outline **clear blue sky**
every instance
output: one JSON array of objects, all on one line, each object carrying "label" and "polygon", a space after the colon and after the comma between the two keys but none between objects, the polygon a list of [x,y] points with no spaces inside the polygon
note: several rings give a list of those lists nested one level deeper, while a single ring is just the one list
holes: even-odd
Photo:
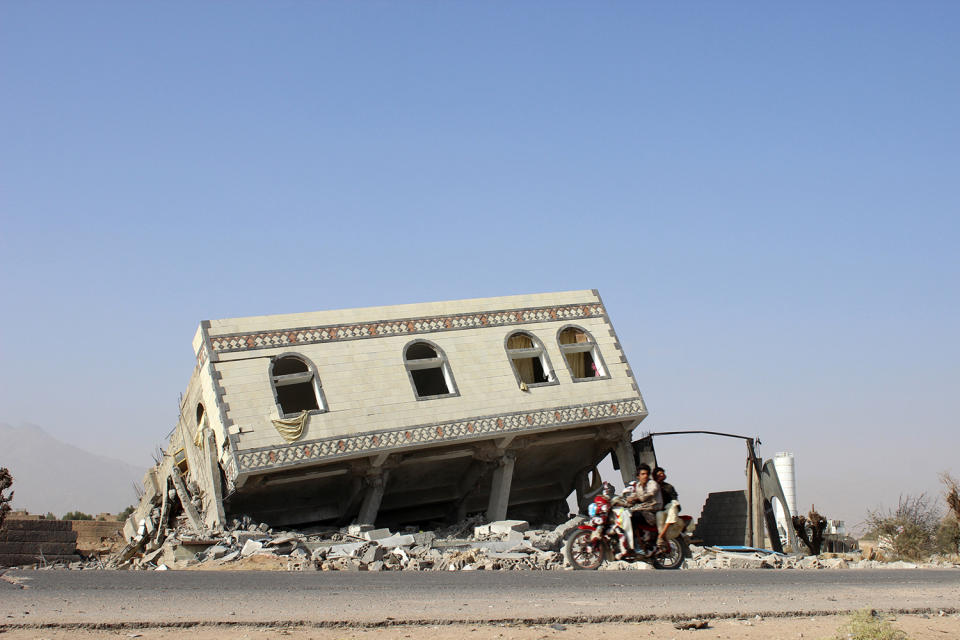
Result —
[{"label": "clear blue sky", "polygon": [[[650,408],[644,430],[702,427],[761,436],[764,454],[796,452],[800,505],[816,503],[827,516],[858,522],[865,508],[895,503],[899,494],[937,490],[936,471],[960,473],[958,297],[960,222],[960,5],[954,2],[737,3],[585,2],[90,2],[4,2],[0,8],[0,422],[38,424],[65,441],[144,465],[176,419],[177,399],[192,370],[191,338],[201,319],[584,288],[600,289]],[[742,486],[742,445],[695,439],[664,441],[660,453],[683,497]]]}]

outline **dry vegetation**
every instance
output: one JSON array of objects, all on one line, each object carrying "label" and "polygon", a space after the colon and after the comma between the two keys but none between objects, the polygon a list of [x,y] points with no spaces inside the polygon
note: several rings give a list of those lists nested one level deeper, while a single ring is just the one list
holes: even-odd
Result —
[{"label": "dry vegetation", "polygon": [[866,523],[868,529],[866,538],[880,541],[896,559],[919,561],[936,554],[955,558],[960,552],[960,489],[956,480],[949,474],[944,472],[939,476],[945,488],[944,498],[947,506],[946,513],[942,512],[936,500],[924,494],[916,496],[902,496],[895,509],[869,511]]}]

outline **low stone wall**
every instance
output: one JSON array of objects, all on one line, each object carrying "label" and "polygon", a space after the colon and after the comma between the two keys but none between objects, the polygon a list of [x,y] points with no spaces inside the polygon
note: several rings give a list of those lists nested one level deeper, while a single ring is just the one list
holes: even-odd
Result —
[{"label": "low stone wall", "polygon": [[89,521],[75,520],[70,522],[72,529],[76,534],[76,552],[85,557],[112,553],[123,546],[121,530],[123,526],[123,522],[111,521]]}]

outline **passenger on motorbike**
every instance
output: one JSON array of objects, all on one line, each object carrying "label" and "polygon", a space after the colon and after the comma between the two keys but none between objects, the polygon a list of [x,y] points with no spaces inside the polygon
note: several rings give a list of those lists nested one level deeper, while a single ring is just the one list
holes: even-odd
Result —
[{"label": "passenger on motorbike", "polygon": [[[660,487],[657,482],[650,477],[650,466],[642,462],[638,467],[636,481],[629,483],[624,492],[625,501],[630,508],[632,522],[634,529],[638,530],[638,525],[645,524],[655,529],[657,525],[656,514],[662,507],[663,503]],[[647,541],[646,533],[641,540]]]},{"label": "passenger on motorbike", "polygon": [[[630,548],[627,534],[620,525],[618,517],[615,512],[608,515],[606,529],[603,533],[616,540],[618,548],[614,558],[618,560],[622,559],[629,554]],[[616,496],[614,487],[610,483],[604,482],[602,486],[601,494],[608,502],[608,511],[613,507],[622,507],[624,504],[622,500]],[[597,530],[594,537],[599,537],[601,532]]]},{"label": "passenger on motorbike", "polygon": [[657,513],[657,527],[658,531],[657,546],[663,549],[667,544],[664,537],[670,525],[678,522],[681,507],[678,501],[678,495],[672,484],[666,482],[666,474],[664,469],[658,466],[654,468],[653,473],[654,479],[659,485],[663,502],[663,510]]}]

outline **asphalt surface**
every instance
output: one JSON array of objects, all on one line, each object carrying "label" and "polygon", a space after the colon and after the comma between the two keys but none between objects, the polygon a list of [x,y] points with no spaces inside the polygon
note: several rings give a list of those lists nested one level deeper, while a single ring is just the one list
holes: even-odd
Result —
[{"label": "asphalt surface", "polygon": [[960,570],[713,570],[589,572],[558,571],[472,572],[166,572],[86,571],[7,571],[0,579],[0,626],[81,624],[86,625],[186,625],[199,623],[258,624],[295,623],[320,624],[380,624],[428,622],[637,620],[692,616],[785,615],[843,612],[867,607],[888,611],[957,611],[960,606]]}]

